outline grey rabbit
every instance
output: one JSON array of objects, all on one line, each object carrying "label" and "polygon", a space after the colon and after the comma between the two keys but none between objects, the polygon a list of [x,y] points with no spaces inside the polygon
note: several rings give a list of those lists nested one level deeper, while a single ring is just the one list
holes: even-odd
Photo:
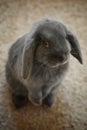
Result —
[{"label": "grey rabbit", "polygon": [[12,45],[9,51],[8,59],[6,65],[6,77],[7,81],[10,86],[12,93],[12,98],[14,103],[17,108],[19,108],[26,104],[29,101],[33,103],[35,105],[39,105],[44,104],[50,107],[54,104],[58,87],[61,83],[64,78],[67,71],[69,67],[69,58],[71,53],[81,64],[83,63],[82,58],[82,56],[79,43],[76,37],[64,24],[59,21],[51,19],[44,19],[37,22],[32,27],[31,31],[20,38]]}]

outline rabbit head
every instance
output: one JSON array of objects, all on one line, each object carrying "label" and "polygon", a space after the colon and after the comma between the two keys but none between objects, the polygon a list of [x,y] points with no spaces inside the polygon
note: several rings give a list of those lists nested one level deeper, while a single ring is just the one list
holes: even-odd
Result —
[{"label": "rabbit head", "polygon": [[70,54],[72,54],[82,65],[82,56],[80,48],[79,43],[75,35],[70,31],[67,28],[64,24],[58,21],[49,19],[45,19],[45,20],[40,21],[36,23],[32,29],[30,34],[27,35],[27,39],[24,50],[23,57],[23,75],[25,79],[29,74],[30,72],[28,71],[32,70],[32,67],[35,60],[41,64],[42,64],[46,65],[50,67],[57,67],[61,65],[66,64],[69,60]]}]

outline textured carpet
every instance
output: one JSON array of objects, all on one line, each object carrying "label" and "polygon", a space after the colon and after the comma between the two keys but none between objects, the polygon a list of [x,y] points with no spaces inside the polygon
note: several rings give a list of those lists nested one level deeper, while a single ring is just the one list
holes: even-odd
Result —
[{"label": "textured carpet", "polygon": [[[31,0],[33,1],[27,0],[0,0],[0,130],[49,130],[47,129],[54,130],[87,130],[87,42],[87,0],[72,0],[74,1],[68,0]],[[62,21],[68,26],[72,29],[72,31],[76,34],[78,38],[80,43],[83,56],[84,65],[80,65],[76,59],[71,56],[70,63],[70,68],[68,73],[65,79],[62,84],[59,88],[57,98],[57,100],[53,108],[49,108],[45,106],[37,107],[33,106],[30,104],[26,105],[26,106],[19,110],[16,110],[12,102],[11,98],[10,93],[8,90],[8,86],[6,83],[4,69],[5,71],[5,62],[6,64],[8,50],[12,44],[16,39],[24,34],[29,31],[31,27],[34,22],[39,20],[43,18],[54,18],[58,19]]]}]

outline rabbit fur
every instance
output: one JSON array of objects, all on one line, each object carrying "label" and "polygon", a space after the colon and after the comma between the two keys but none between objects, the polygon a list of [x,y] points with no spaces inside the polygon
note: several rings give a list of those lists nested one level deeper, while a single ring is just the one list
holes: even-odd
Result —
[{"label": "rabbit fur", "polygon": [[33,26],[30,32],[26,34],[17,40],[11,47],[9,51],[8,59],[6,65],[6,77],[7,81],[10,86],[12,93],[12,98],[14,103],[17,108],[19,108],[29,101],[31,101],[34,105],[38,105],[45,104],[51,107],[54,103],[56,98],[57,89],[58,87],[61,83],[64,78],[67,71],[68,70],[70,54],[72,54],[82,65],[82,56],[80,46],[78,40],[74,34],[62,23],[59,21],[51,19],[43,19],[43,20],[36,22]]}]

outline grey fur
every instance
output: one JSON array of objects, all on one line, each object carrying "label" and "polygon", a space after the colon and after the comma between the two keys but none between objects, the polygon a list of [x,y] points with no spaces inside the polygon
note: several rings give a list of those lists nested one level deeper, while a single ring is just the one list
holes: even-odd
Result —
[{"label": "grey fur", "polygon": [[16,106],[20,106],[24,104],[20,104],[20,100],[27,101],[23,98],[27,97],[26,98],[35,104],[40,104],[44,103],[50,106],[54,103],[55,97],[57,90],[58,87],[61,83],[67,71],[69,62],[70,53],[79,60],[80,63],[82,63],[82,57],[78,40],[77,39],[67,28],[64,24],[58,21],[50,19],[45,19],[43,20],[38,22],[32,27],[31,31],[20,38],[13,44],[9,51],[9,55],[7,64],[6,65],[6,74],[7,80],[10,85],[12,89],[13,98]]}]

